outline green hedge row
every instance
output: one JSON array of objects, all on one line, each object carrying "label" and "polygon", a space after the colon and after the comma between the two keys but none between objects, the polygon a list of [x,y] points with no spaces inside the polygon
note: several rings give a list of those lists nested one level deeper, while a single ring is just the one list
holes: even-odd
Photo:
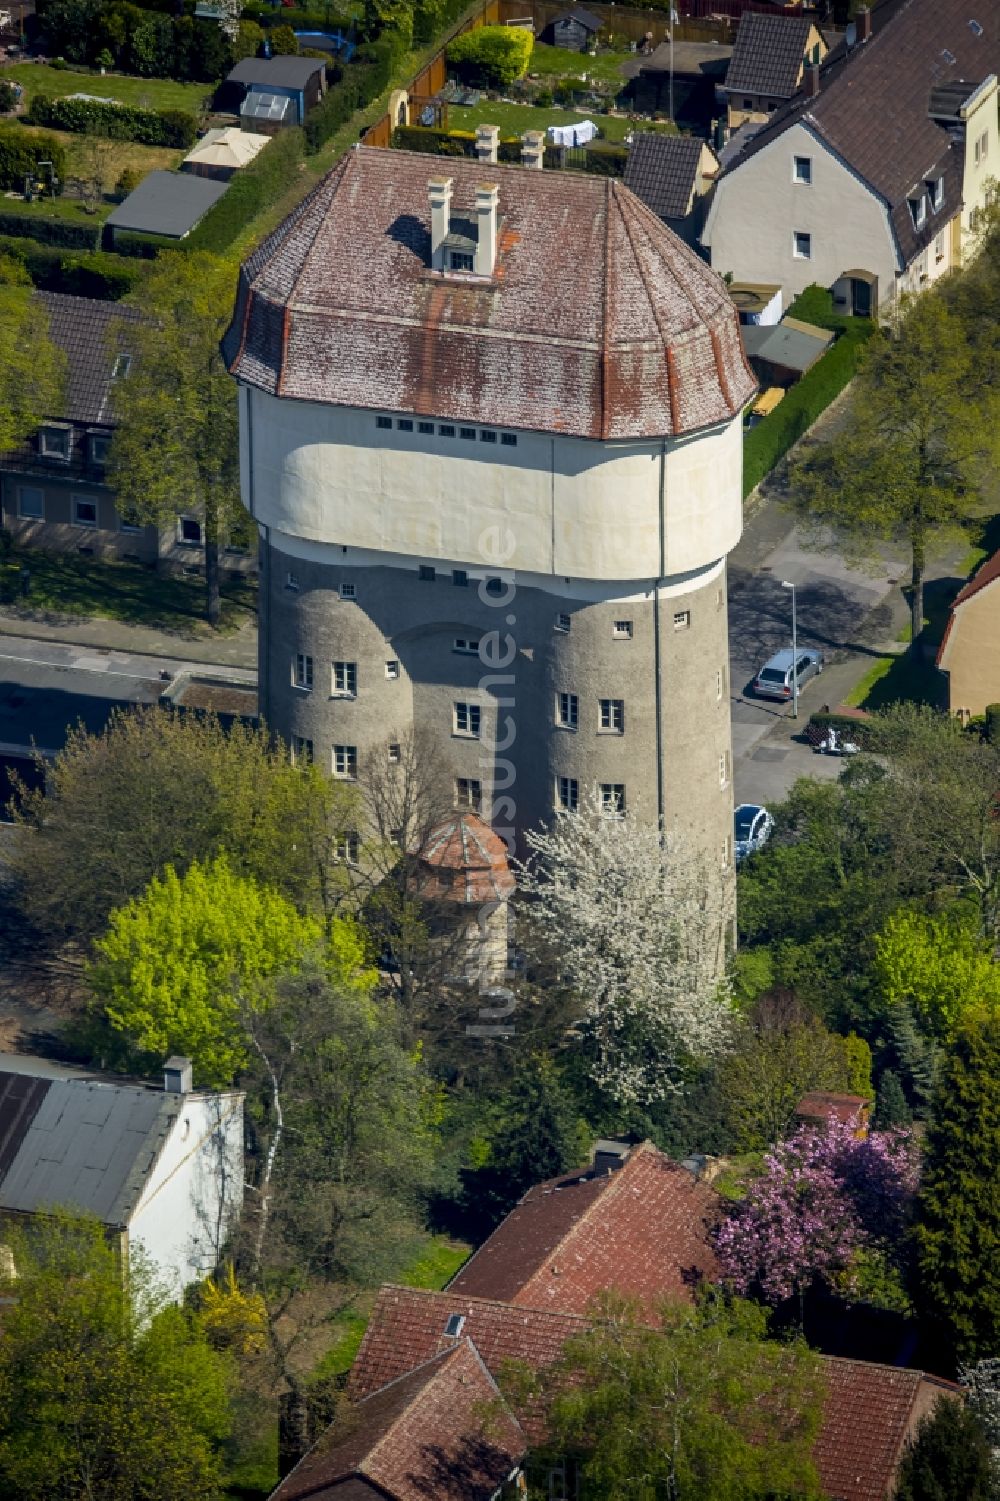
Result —
[{"label": "green hedge row", "polygon": [[842,735],[865,751],[876,751],[880,749],[882,724],[876,718],[858,719],[853,716],[834,712],[817,711],[811,714],[808,724],[810,729],[825,730],[832,727],[838,735]]},{"label": "green hedge row", "polygon": [[12,236],[28,238],[45,244],[74,249],[94,250],[98,248],[102,226],[100,222],[84,223],[53,216],[44,216],[31,213],[0,210],[0,236]]},{"label": "green hedge row", "polygon": [[849,320],[854,326],[844,331],[814,366],[789,390],[774,411],[745,433],[743,449],[743,492],[745,497],[757,486],[846,386],[855,374],[859,349],[870,335],[873,325],[866,320]]},{"label": "green hedge row", "polygon": [[132,290],[145,274],[145,268],[141,264],[99,251],[80,253],[67,253],[55,246],[45,245],[21,236],[5,236],[0,239],[0,254],[10,256],[24,266],[34,285],[39,289],[111,301],[118,300]]},{"label": "green hedge row", "polygon": [[[392,144],[395,149],[457,157],[475,157],[475,135],[464,131],[447,131],[431,127],[401,126],[393,131]],[[586,170],[592,174],[619,177],[624,175],[628,152],[626,147],[615,142],[596,141],[586,145]],[[520,136],[500,141],[498,147],[498,161],[520,163],[522,146]],[[547,145],[545,149],[545,166],[550,168],[561,166],[562,148]]]},{"label": "green hedge row", "polygon": [[212,207],[201,222],[178,248],[223,253],[233,244],[250,220],[267,206],[281,198],[297,175],[304,153],[303,131],[298,127],[290,127],[280,131],[249,165],[235,174],[225,193]]},{"label": "green hedge row", "polygon": [[29,123],[80,134],[97,129],[119,140],[131,140],[143,145],[186,149],[193,145],[197,135],[197,119],[184,111],[157,111],[99,101],[49,97],[37,94],[32,100],[26,117]]},{"label": "green hedge row", "polygon": [[365,108],[389,86],[403,51],[401,40],[395,33],[388,32],[380,38],[359,48],[354,60],[344,69],[342,78],[329,88],[324,98],[308,115],[304,127],[307,153],[316,153],[359,110]]},{"label": "green hedge row", "polygon": [[63,145],[56,137],[49,135],[32,135],[13,125],[0,125],[0,188],[23,190],[25,177],[37,177],[39,161],[51,161],[57,178],[65,178],[66,153]]}]

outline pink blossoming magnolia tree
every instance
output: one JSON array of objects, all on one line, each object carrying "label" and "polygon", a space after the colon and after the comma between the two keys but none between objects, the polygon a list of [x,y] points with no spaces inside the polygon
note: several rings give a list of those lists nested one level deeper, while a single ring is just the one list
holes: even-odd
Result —
[{"label": "pink blossoming magnolia tree", "polygon": [[908,1131],[873,1132],[861,1139],[855,1136],[856,1123],[842,1123],[832,1117],[826,1127],[804,1126],[764,1158],[764,1172],[718,1230],[716,1244],[724,1279],[742,1296],[755,1288],[772,1305],[803,1294],[817,1278],[828,1282],[845,1275],[849,1286],[852,1264],[862,1250],[891,1249],[901,1236],[916,1186],[916,1153]]}]

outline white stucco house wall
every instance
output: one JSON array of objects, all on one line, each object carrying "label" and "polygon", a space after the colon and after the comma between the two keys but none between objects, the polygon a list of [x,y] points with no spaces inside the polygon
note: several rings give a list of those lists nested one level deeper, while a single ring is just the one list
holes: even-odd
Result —
[{"label": "white stucco house wall", "polygon": [[715,270],[738,281],[780,283],[786,305],[810,283],[832,289],[838,311],[863,315],[889,304],[899,294],[922,290],[962,263],[974,247],[976,226],[989,198],[993,176],[1000,176],[996,74],[1000,69],[1000,7],[985,7],[973,26],[964,0],[887,0],[862,13],[819,67],[806,67],[802,88],[745,147],[718,179],[702,238]]},{"label": "white stucco house wall", "polygon": [[58,1207],[94,1215],[120,1244],[124,1260],[135,1246],[142,1248],[170,1297],[179,1298],[186,1286],[209,1275],[217,1266],[243,1200],[243,1093],[192,1090],[190,1061],[174,1057],[165,1064],[162,1086],[127,1080],[24,1055],[0,1053],[0,1223],[26,1220]]}]

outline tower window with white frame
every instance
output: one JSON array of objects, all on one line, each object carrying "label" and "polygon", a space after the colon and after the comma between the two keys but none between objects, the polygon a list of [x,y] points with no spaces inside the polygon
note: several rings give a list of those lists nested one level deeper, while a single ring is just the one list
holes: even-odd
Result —
[{"label": "tower window with white frame", "polygon": [[573,730],[577,730],[579,719],[579,696],[570,692],[561,692],[556,695],[556,722],[560,727]]},{"label": "tower window with white frame", "polygon": [[633,631],[633,622],[630,620],[617,620],[613,622],[612,631],[612,635],[613,639],[624,640],[628,640],[632,639]]},{"label": "tower window with white frame", "polygon": [[292,682],[295,687],[303,691],[312,691],[314,680],[314,667],[312,655],[298,652],[293,659],[292,668]]},{"label": "tower window with white frame", "polygon": [[334,745],[333,750],[333,756],[332,765],[333,775],[341,779],[356,779],[358,759],[357,754],[357,747],[352,745]]},{"label": "tower window with white frame", "polygon": [[290,744],[291,759],[294,765],[312,764],[313,760],[313,740],[293,734]]},{"label": "tower window with white frame", "polygon": [[458,736],[479,739],[481,729],[481,708],[479,704],[459,701],[453,705],[453,733]]},{"label": "tower window with white frame", "polygon": [[599,728],[602,733],[624,735],[624,701],[619,699],[605,698],[599,700]]},{"label": "tower window with white frame", "polygon": [[455,797],[457,805],[461,808],[469,809],[478,813],[481,809],[482,799],[482,788],[480,780],[465,778],[457,778],[455,785]]},{"label": "tower window with white frame", "polygon": [[566,776],[561,776],[556,779],[556,807],[560,812],[575,813],[579,810],[579,779]]},{"label": "tower window with white frame", "polygon": [[357,694],[357,666],[356,662],[340,661],[334,661],[332,668],[332,692],[334,696],[355,698]]},{"label": "tower window with white frame", "polygon": [[599,788],[599,803],[602,814],[606,817],[623,818],[626,810],[626,790],[624,784],[618,784],[600,783]]},{"label": "tower window with white frame", "polygon": [[354,832],[347,832],[340,835],[336,842],[336,858],[341,862],[353,865],[358,863],[360,855],[360,836]]}]

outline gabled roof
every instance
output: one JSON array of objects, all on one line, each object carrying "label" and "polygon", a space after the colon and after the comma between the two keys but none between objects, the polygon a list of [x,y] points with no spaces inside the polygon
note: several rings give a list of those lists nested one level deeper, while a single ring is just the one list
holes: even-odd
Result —
[{"label": "gabled roof", "polygon": [[[67,380],[63,410],[47,416],[81,423],[110,425],[109,398],[117,347],[112,335],[120,324],[137,323],[142,319],[138,310],[124,304],[42,291],[35,294],[48,313],[50,340],[65,354],[67,361]],[[126,333],[119,342],[127,351]]]},{"label": "gabled roof", "polygon": [[491,278],[431,271],[428,179],[445,170],[453,182],[452,215],[475,219],[475,193],[485,174],[480,162],[451,158],[444,169],[423,154],[358,147],[347,153],[315,190],[241,268],[236,311],[222,345],[228,367],[239,380],[277,396],[602,439],[635,439],[689,433],[736,416],[756,386],[742,354],[737,317],[721,280],[618,181],[570,172],[531,173],[518,166],[490,165],[487,175],[499,190],[498,260]]},{"label": "gabled roof", "polygon": [[[382,1287],[348,1382],[348,1393],[357,1400],[451,1346],[444,1331],[451,1316],[463,1316],[462,1336],[471,1340],[494,1378],[508,1362],[520,1362],[537,1371],[556,1362],[567,1340],[588,1330],[589,1319],[478,1299],[464,1299],[452,1293],[387,1286]],[[813,1455],[824,1495],[831,1501],[888,1501],[902,1449],[918,1421],[942,1397],[957,1397],[959,1390],[954,1384],[918,1371],[824,1356],[826,1395]],[[539,1414],[533,1408],[516,1413],[531,1444],[545,1437]]]},{"label": "gabled roof", "polygon": [[526,1447],[525,1433],[503,1402],[495,1383],[470,1339],[462,1338],[360,1401],[333,1424],[273,1493],[269,1501],[348,1501],[357,1494],[387,1497],[394,1501],[488,1501],[518,1465]]},{"label": "gabled roof", "polygon": [[132,193],[110,214],[105,223],[119,230],[183,239],[227,190],[229,184],[188,173],[154,170],[147,174]]},{"label": "gabled roof", "polygon": [[109,1227],[124,1228],[138,1203],[150,1173],[184,1104],[184,1096],[153,1088],[96,1077],[82,1070],[38,1070],[31,1060],[0,1053],[0,1210],[30,1213],[60,1205],[94,1215]]},{"label": "gabled roof", "polygon": [[[905,265],[956,212],[961,202],[962,160],[946,129],[930,116],[931,91],[958,80],[978,80],[1000,70],[1000,5],[972,5],[969,0],[877,0],[871,11],[872,36],[865,42],[842,40],[820,64],[820,94],[811,98],[801,89],[744,148],[727,172],[740,171],[794,123],[807,127],[885,200]],[[928,213],[922,229],[916,229],[906,200],[914,191],[922,191],[925,181],[943,175],[946,183],[942,210]],[[968,82],[969,95],[977,82]]]},{"label": "gabled roof", "polygon": [[[471,1341],[494,1379],[508,1362],[521,1362],[536,1370],[555,1362],[569,1337],[587,1331],[587,1319],[558,1312],[516,1307],[508,1303],[465,1296],[449,1290],[441,1292],[386,1285],[380,1291],[348,1381],[348,1394],[356,1401],[378,1390],[436,1355],[453,1348],[457,1337],[445,1334],[450,1321],[462,1320],[458,1336]],[[531,1413],[517,1415],[530,1437],[538,1438],[537,1424],[532,1431]]]},{"label": "gabled roof", "polygon": [[232,68],[225,81],[268,88],[285,88],[304,89],[313,75],[324,70],[326,64],[324,59],[286,55],[277,55],[270,58],[243,58]]},{"label": "gabled roof", "polygon": [[702,152],[710,150],[704,141],[694,137],[671,136],[650,131],[635,134],[629,150],[624,177],[625,186],[633,192],[661,219],[682,218],[688,213],[697,185]]},{"label": "gabled roof", "polygon": [[813,1452],[823,1493],[832,1501],[885,1501],[891,1496],[903,1448],[920,1418],[932,1408],[941,1396],[957,1397],[961,1390],[953,1384],[917,1371],[858,1361],[828,1357],[823,1360],[827,1389],[820,1426]]},{"label": "gabled roof", "polygon": [[562,12],[553,18],[549,25],[553,27],[564,21],[576,21],[589,31],[596,32],[600,30],[603,23],[595,14],[580,6],[575,6],[571,9]]},{"label": "gabled roof", "polygon": [[958,608],[980,592],[1000,579],[1000,549],[982,564],[976,573],[960,590],[951,604],[947,625],[936,658],[936,666],[943,668],[946,651]]},{"label": "gabled roof", "polygon": [[183,159],[184,164],[190,163],[237,169],[248,165],[270,141],[270,137],[242,130],[237,127],[210,128]]},{"label": "gabled roof", "polygon": [[596,1296],[607,1289],[638,1298],[650,1309],[665,1296],[690,1297],[699,1282],[717,1276],[717,1263],[709,1235],[719,1213],[719,1194],[647,1142],[633,1149],[619,1170],[599,1176],[577,1173],[533,1187],[450,1282],[448,1292],[506,1301],[521,1307],[550,1308],[573,1314],[584,1314]]},{"label": "gabled roof", "polygon": [[805,1119],[826,1122],[831,1115],[839,1122],[846,1123],[861,1115],[868,1107],[870,1102],[864,1097],[843,1093],[820,1091],[812,1091],[803,1096],[796,1108],[796,1116]]},{"label": "gabled roof", "polygon": [[724,86],[727,92],[766,95],[778,101],[790,98],[797,90],[808,39],[813,23],[809,17],[758,13],[745,11],[741,17]]}]

